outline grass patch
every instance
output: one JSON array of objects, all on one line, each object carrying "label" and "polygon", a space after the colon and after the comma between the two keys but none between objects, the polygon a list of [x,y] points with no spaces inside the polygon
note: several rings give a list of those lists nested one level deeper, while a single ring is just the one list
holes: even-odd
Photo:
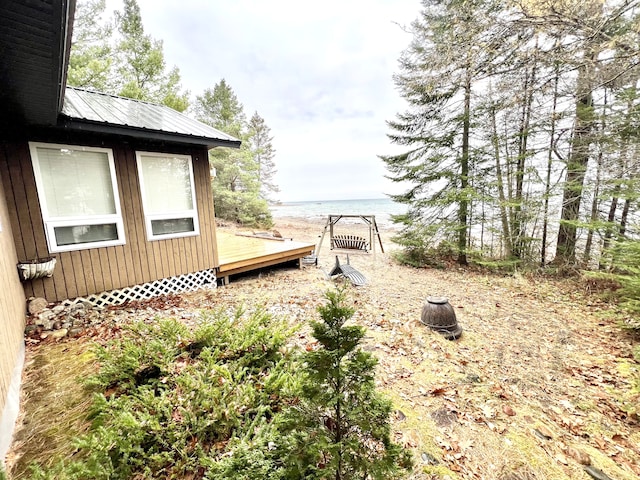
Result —
[{"label": "grass patch", "polygon": [[28,412],[28,417],[24,418],[20,429],[15,433],[14,442],[18,447],[23,445],[29,448],[18,448],[24,454],[18,458],[12,459],[10,471],[13,478],[30,478],[30,465],[36,461],[44,468],[51,468],[56,458],[65,458],[70,456],[76,451],[72,441],[74,437],[87,431],[90,424],[86,418],[86,414],[92,401],[92,395],[80,383],[79,378],[85,378],[96,371],[95,358],[91,350],[91,343],[83,339],[72,342],[46,345],[48,347],[38,349],[27,365],[22,398],[24,410]]}]

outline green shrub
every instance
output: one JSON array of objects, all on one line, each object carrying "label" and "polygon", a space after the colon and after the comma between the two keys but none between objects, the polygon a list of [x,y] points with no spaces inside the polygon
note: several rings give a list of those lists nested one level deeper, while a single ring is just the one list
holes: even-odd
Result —
[{"label": "green shrub", "polygon": [[297,447],[288,457],[289,478],[318,479],[389,479],[399,477],[411,464],[410,454],[391,441],[389,418],[392,404],[375,391],[374,372],[377,361],[372,355],[358,348],[365,333],[363,326],[344,326],[354,313],[353,309],[345,305],[344,290],[326,292],[327,304],[318,309],[323,322],[312,322],[313,335],[320,344],[320,348],[303,354],[305,377],[299,403],[292,410],[295,443]]},{"label": "green shrub", "polygon": [[615,300],[622,309],[628,314],[623,326],[629,329],[640,331],[640,241],[625,241],[617,244],[602,257],[607,259],[604,265],[607,271],[589,274],[590,281],[609,286],[606,293],[611,299]]},{"label": "green shrub", "polygon": [[[623,328],[640,333],[640,242],[628,240],[618,243],[602,257],[607,259],[605,264],[607,271],[590,274],[591,281],[608,287],[606,293],[609,298],[617,302],[623,311],[621,324]],[[636,392],[640,392],[640,375],[636,375],[634,387]],[[636,348],[634,354],[636,361],[640,362],[640,348]]]},{"label": "green shrub", "polygon": [[[97,350],[100,372],[87,380],[87,386],[96,392],[91,412],[92,426],[90,433],[76,440],[78,452],[72,461],[60,461],[55,468],[47,471],[34,466],[32,479],[49,479],[180,478],[194,472],[207,473],[208,478],[232,478],[217,474],[230,470],[228,464],[241,465],[262,455],[264,467],[277,472],[278,468],[269,448],[269,439],[278,437],[278,418],[298,391],[299,385],[292,360],[282,347],[293,331],[283,322],[276,322],[263,312],[257,312],[245,318],[240,311],[232,319],[221,315],[207,315],[193,332],[175,320],[160,320],[152,324],[136,323],[126,330],[122,337]],[[252,458],[245,458],[245,451],[251,452]]]}]

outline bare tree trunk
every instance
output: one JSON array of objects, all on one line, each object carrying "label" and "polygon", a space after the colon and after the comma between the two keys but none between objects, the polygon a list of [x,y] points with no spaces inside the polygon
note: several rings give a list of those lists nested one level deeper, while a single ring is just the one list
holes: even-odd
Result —
[{"label": "bare tree trunk", "polygon": [[596,178],[596,184],[594,188],[593,198],[591,207],[590,222],[583,258],[583,263],[586,268],[590,261],[593,238],[595,230],[595,223],[598,219],[599,193],[601,178],[602,152],[600,152],[598,156],[598,160]]},{"label": "bare tree trunk", "polygon": [[512,254],[512,248],[510,228],[508,215],[506,207],[506,200],[504,190],[504,184],[502,168],[500,158],[499,137],[498,139],[496,116],[495,108],[492,104],[491,111],[492,133],[492,143],[494,148],[494,152],[496,167],[496,174],[499,206],[500,217],[502,229],[502,238],[503,236],[505,254],[506,258],[511,258]]},{"label": "bare tree trunk", "polygon": [[625,201],[621,217],[620,224],[619,234],[621,238],[624,238],[626,234],[626,229],[629,211],[630,210],[631,200],[632,199],[628,198]]},{"label": "bare tree trunk", "polygon": [[[598,218],[598,209],[600,201],[599,196],[601,180],[601,174],[603,158],[602,145],[601,145],[597,158],[596,181],[593,194],[590,217],[590,224],[588,228],[588,233],[583,258],[583,265],[587,268],[590,261],[593,238],[596,229],[595,224]],[[600,138],[604,138],[606,123],[606,111],[608,103],[606,90],[605,88],[604,96],[603,111],[600,132]]]},{"label": "bare tree trunk", "polygon": [[[618,201],[619,187],[620,186],[616,186],[614,192],[613,198],[612,198],[607,218],[607,222],[608,224],[606,228],[602,247],[604,253],[609,247],[613,231],[613,226],[614,224]],[[603,261],[602,254],[599,264],[599,269],[605,268]]]},{"label": "bare tree trunk", "polygon": [[513,246],[513,256],[519,259],[523,258],[526,233],[524,220],[522,210],[524,199],[524,178],[528,148],[528,141],[530,124],[531,110],[533,100],[534,84],[536,75],[537,61],[534,53],[534,63],[530,71],[525,72],[524,90],[520,125],[518,135],[518,152],[517,165],[515,174],[516,180],[516,185],[514,213],[514,223],[512,226],[511,231],[514,236],[512,240]]},{"label": "bare tree trunk", "polygon": [[561,264],[575,264],[576,260],[577,226],[582,198],[585,176],[589,160],[589,150],[593,125],[592,117],[593,101],[592,87],[594,64],[596,56],[592,51],[585,60],[584,64],[578,69],[578,96],[576,104],[576,116],[573,129],[571,150],[567,165],[558,238],[554,263]]},{"label": "bare tree trunk", "polygon": [[468,197],[469,173],[469,158],[470,116],[471,88],[471,73],[467,72],[464,90],[464,106],[463,129],[462,141],[460,186],[461,191],[458,214],[458,264],[467,266],[468,262],[466,252],[469,202]]},{"label": "bare tree trunk", "polygon": [[551,116],[551,126],[549,147],[547,159],[547,167],[545,183],[544,208],[543,221],[542,243],[541,252],[541,266],[544,267],[546,263],[546,254],[549,218],[549,201],[551,189],[551,182],[552,160],[553,153],[555,146],[555,138],[556,118],[559,80],[559,69],[556,65],[554,81],[553,104]]}]

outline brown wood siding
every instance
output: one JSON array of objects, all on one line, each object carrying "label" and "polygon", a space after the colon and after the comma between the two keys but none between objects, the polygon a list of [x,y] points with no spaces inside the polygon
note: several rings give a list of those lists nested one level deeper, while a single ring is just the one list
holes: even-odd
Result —
[{"label": "brown wood siding", "polygon": [[3,185],[7,177],[6,164],[1,160],[6,156],[4,146],[0,143],[0,412],[3,410],[11,380],[12,375],[24,336],[25,316],[25,294],[21,285],[16,268],[17,256],[12,233],[10,214],[5,197]]},{"label": "brown wood siding", "polygon": [[[176,146],[126,145],[99,140],[65,139],[40,138],[34,141],[53,143],[111,148],[113,152],[126,241],[126,245],[57,253],[53,254],[58,260],[53,277],[23,282],[26,296],[42,296],[52,302],[148,282],[168,277],[217,267],[215,222],[209,170],[208,153],[205,148],[192,148]],[[192,155],[195,187],[200,229],[199,236],[162,240],[147,241],[135,154],[136,150]],[[4,186],[18,259],[24,260],[49,256],[28,144],[7,142],[2,147],[7,154],[0,156],[0,172]]]}]

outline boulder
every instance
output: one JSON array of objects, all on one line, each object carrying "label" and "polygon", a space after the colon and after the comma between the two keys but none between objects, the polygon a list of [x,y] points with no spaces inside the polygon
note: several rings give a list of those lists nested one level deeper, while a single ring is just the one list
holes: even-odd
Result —
[{"label": "boulder", "polygon": [[30,315],[35,315],[41,312],[47,308],[48,304],[47,300],[41,297],[33,298],[28,301],[27,309]]}]

